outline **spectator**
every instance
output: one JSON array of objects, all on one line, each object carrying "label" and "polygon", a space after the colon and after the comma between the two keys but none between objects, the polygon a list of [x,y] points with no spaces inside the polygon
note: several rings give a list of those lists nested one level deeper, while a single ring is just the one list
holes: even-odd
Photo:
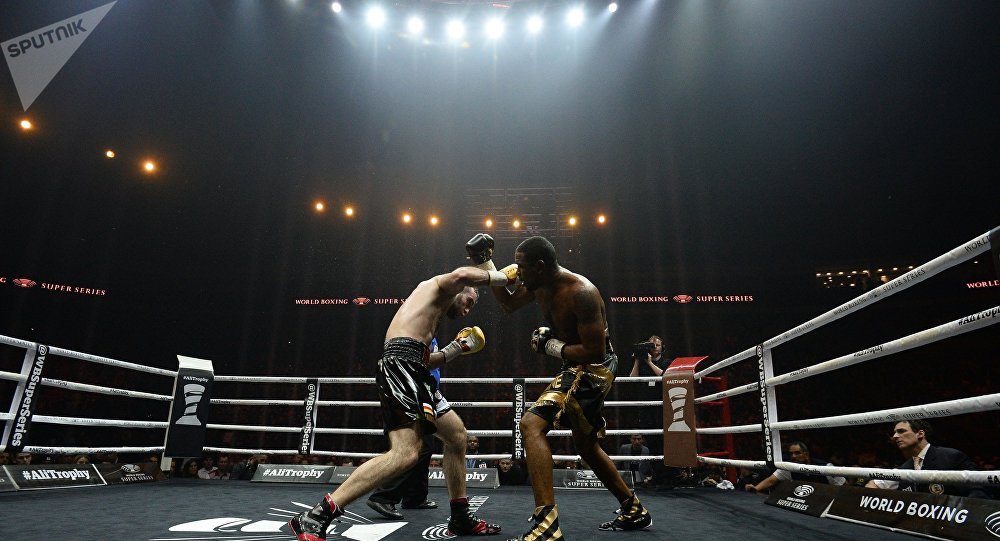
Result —
[{"label": "spectator", "polygon": [[432,458],[429,463],[429,467],[432,468],[442,468],[443,464],[441,459],[433,458]]},{"label": "spectator", "polygon": [[260,455],[252,455],[246,460],[235,464],[230,475],[230,479],[247,480],[251,480],[253,477],[259,465],[267,462],[267,455]]},{"label": "spectator", "polygon": [[0,452],[0,465],[7,465],[11,464],[11,461],[10,454],[5,452]]},{"label": "spectator", "polygon": [[[765,492],[781,481],[793,480],[826,483],[833,485],[844,485],[847,480],[843,477],[806,474],[779,469],[758,484],[745,484],[744,489],[749,492]],[[833,466],[829,463],[818,459],[812,459],[807,447],[803,442],[795,441],[788,445],[788,452],[792,462],[805,465],[820,465]]]},{"label": "spectator", "polygon": [[72,463],[78,465],[86,465],[91,463],[90,458],[85,454],[79,454],[74,457]]},{"label": "spectator", "polygon": [[179,473],[179,477],[184,478],[199,478],[199,462],[195,459],[191,458],[186,460],[182,465]]},{"label": "spectator", "polygon": [[219,470],[214,464],[214,459],[210,456],[206,456],[203,458],[202,467],[197,472],[197,477],[201,479],[219,479]]},{"label": "spectator", "polygon": [[[633,472],[633,478],[636,484],[640,484],[644,486],[648,486],[652,479],[652,466],[650,461],[633,460],[628,463],[628,469]],[[632,443],[621,445],[618,451],[618,455],[629,456],[650,456],[650,451],[648,447],[644,445],[645,441],[643,434],[633,434],[630,439]]]},{"label": "spectator", "polygon": [[26,452],[20,452],[15,454],[14,465],[30,465],[33,460],[33,454]]},{"label": "spectator", "polygon": [[467,439],[466,464],[466,468],[487,468],[486,461],[473,455],[479,455],[479,441],[478,437],[469,435]]},{"label": "spectator", "polygon": [[761,481],[762,475],[758,472],[750,468],[744,466],[739,468],[739,474],[737,479],[736,488],[738,490],[745,490],[746,485],[751,484],[755,485]]},{"label": "spectator", "polygon": [[344,457],[340,459],[340,463],[339,465],[343,467],[354,467],[354,462],[352,458],[350,457]]},{"label": "spectator", "polygon": [[498,475],[500,485],[504,486],[515,485],[524,485],[526,481],[527,477],[523,469],[510,458],[502,458],[497,463]]},{"label": "spectator", "polygon": [[225,480],[231,479],[232,471],[232,467],[229,455],[225,454],[220,454],[218,458],[217,475],[215,478]]},{"label": "spectator", "polygon": [[[933,433],[929,422],[919,419],[896,422],[891,439],[907,460],[896,469],[923,470],[978,470],[976,466],[966,454],[956,449],[929,444],[929,439]],[[945,494],[959,496],[966,496],[989,499],[985,491],[976,486],[944,485],[939,483],[921,484],[873,479],[864,486],[870,488],[897,489],[937,494]]]}]

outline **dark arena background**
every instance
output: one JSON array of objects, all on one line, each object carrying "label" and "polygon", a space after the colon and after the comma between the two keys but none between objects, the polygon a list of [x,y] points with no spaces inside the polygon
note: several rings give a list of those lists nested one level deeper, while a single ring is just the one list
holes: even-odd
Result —
[{"label": "dark arena background", "polygon": [[[0,336],[175,371],[179,355],[212,360],[215,376],[374,377],[387,326],[406,296],[423,280],[467,263],[464,243],[479,231],[495,237],[498,268],[513,262],[515,246],[533,234],[551,239],[563,266],[590,279],[602,293],[621,378],[632,370],[632,344],[662,336],[666,358],[708,356],[699,369],[746,350],[903,275],[999,226],[1000,3],[974,0],[628,0],[621,2],[542,0],[473,1],[156,0],[6,0],[0,3],[0,38],[7,63],[0,84]],[[171,525],[215,517],[257,518],[321,496],[317,487],[182,480],[177,459],[168,481],[138,486],[0,493],[0,538],[35,539],[56,528],[61,539],[118,538],[139,522],[136,539],[288,539],[290,535],[172,534]],[[1000,393],[997,327],[987,327],[776,389],[782,418],[810,419]],[[568,537],[881,539],[896,533],[796,514],[762,504],[762,496],[695,485],[717,472],[712,465],[682,472],[657,465],[655,479],[637,490],[657,519],[650,533],[606,534],[592,528],[616,507],[608,492],[556,491]],[[997,242],[990,250],[780,347],[773,372],[781,375],[1000,305]],[[506,315],[486,291],[467,319],[442,321],[436,339],[446,344],[465,325],[479,325],[486,334],[486,350],[447,365],[445,378],[551,378],[560,364],[529,349],[531,330],[545,322],[537,305]],[[813,455],[840,466],[893,468],[903,462],[884,423],[784,432],[783,440],[807,440]],[[168,404],[40,385],[33,399],[44,415],[152,421],[166,420]],[[980,470],[994,470],[1000,458],[996,404],[988,410],[934,418],[934,443],[964,450]],[[163,447],[164,431],[33,422],[28,445],[46,447]],[[72,358],[52,358],[44,377],[170,395],[171,381]],[[533,508],[527,486],[469,491],[492,499],[481,511],[516,536]],[[211,424],[294,426],[302,420],[301,406],[212,406]],[[207,430],[206,447],[294,450],[300,433]],[[760,394],[753,392],[727,399],[727,408],[698,408],[698,427],[762,423]],[[305,400],[305,385],[217,383],[212,397]],[[762,436],[758,433],[698,436],[699,451],[730,447],[734,459],[765,460]],[[605,409],[609,429],[662,429],[660,406]],[[325,427],[381,428],[373,408],[322,408],[317,422]],[[450,401],[511,401],[511,385],[478,386],[446,381],[441,388]],[[387,449],[382,435],[318,434],[315,449],[378,452]],[[456,408],[470,430],[511,430],[510,409]],[[384,538],[417,539],[447,514],[410,511],[408,526]],[[660,386],[622,381],[608,400],[662,400]],[[373,385],[330,386],[323,400],[375,401]],[[0,342],[0,372],[20,373],[26,349]],[[758,381],[756,361],[726,370],[729,388]],[[483,454],[511,453],[512,437],[481,437]],[[0,378],[0,414],[13,407],[18,381]],[[91,452],[90,461],[144,461],[150,453],[118,456]],[[35,454],[33,463],[70,463],[74,455]],[[615,433],[603,445],[613,456],[629,435]],[[662,434],[645,437],[653,455],[664,455]],[[575,454],[568,438],[551,437],[552,450]],[[367,9],[378,5],[386,20],[377,28]],[[102,12],[96,23],[73,22],[90,10]],[[61,511],[85,506],[102,509],[94,516]],[[361,501],[350,509],[380,523]],[[451,21],[464,22],[464,35],[449,35]],[[273,464],[310,459],[276,454]],[[536,33],[527,29],[533,15],[544,21]],[[431,498],[447,501],[445,490],[432,487]],[[545,386],[528,385],[530,402]],[[719,390],[702,382],[698,396]],[[43,32],[63,20],[66,30]]]}]

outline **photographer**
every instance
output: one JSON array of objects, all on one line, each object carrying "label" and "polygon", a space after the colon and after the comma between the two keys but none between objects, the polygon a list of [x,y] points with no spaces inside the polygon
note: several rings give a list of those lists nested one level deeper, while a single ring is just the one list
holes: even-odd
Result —
[{"label": "photographer", "polygon": [[629,376],[661,376],[669,364],[669,359],[663,356],[663,352],[664,348],[662,339],[655,335],[651,335],[647,341],[633,345],[633,353],[634,363]]}]

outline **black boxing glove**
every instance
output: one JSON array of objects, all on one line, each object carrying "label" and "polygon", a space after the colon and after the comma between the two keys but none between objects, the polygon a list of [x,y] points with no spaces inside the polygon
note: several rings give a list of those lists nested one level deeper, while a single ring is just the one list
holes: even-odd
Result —
[{"label": "black boxing glove", "polygon": [[563,350],[565,346],[565,342],[554,338],[552,332],[551,328],[542,326],[533,331],[531,339],[531,346],[536,352],[548,355],[556,358],[563,359]]},{"label": "black boxing glove", "polygon": [[465,247],[468,254],[468,258],[473,262],[476,267],[486,270],[497,270],[492,261],[492,256],[495,245],[494,239],[490,235],[483,233],[478,233],[467,242]]}]

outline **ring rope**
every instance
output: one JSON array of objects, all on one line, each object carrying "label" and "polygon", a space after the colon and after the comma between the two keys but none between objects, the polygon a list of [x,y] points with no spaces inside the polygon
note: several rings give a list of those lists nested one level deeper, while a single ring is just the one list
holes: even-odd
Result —
[{"label": "ring rope", "polygon": [[[213,383],[223,382],[230,383],[289,383],[302,384],[312,380],[321,383],[370,384],[375,383],[375,377],[323,377],[315,378],[284,376],[234,376],[214,375]],[[456,378],[442,377],[440,383],[505,384],[513,383],[513,379],[522,379],[526,383],[551,383],[553,378],[549,377],[518,378],[506,377],[471,378]],[[661,376],[625,376],[615,378],[616,382],[628,383],[647,382],[661,382]]]},{"label": "ring rope", "polygon": [[996,306],[959,319],[894,340],[791,372],[765,379],[767,385],[775,386],[875,359],[884,356],[914,348],[995,324],[1000,322],[1000,306]]},{"label": "ring rope", "polygon": [[850,425],[861,425],[894,422],[908,419],[931,418],[989,411],[1000,409],[1000,393],[992,394],[920,405],[843,415],[792,421],[780,421],[771,423],[771,428],[794,430],[801,429],[834,427]]},{"label": "ring rope", "polygon": [[93,355],[55,347],[49,347],[49,354],[54,355],[73,358],[99,364],[109,365],[141,372],[171,377],[176,377],[177,372],[113,359],[105,357]]},{"label": "ring rope", "polygon": [[43,415],[34,415],[31,422],[68,425],[107,426],[127,427],[136,428],[159,428],[164,429],[168,427],[168,422],[162,421],[140,421],[108,419],[86,418],[55,416]]},{"label": "ring rope", "polygon": [[[973,258],[991,249],[988,232],[896,278],[853,299],[763,343],[765,348],[773,348],[794,338],[801,336],[814,329],[841,318],[871,304],[877,299],[883,299],[923,281],[943,271]],[[751,348],[739,354],[714,364],[695,374],[695,378],[699,379],[708,374],[754,355],[756,348]]]},{"label": "ring rope", "polygon": [[[768,385],[776,386],[835,370],[914,348],[995,324],[1000,322],[1000,306],[996,306],[968,316],[894,340],[822,362],[765,380]],[[695,399],[693,403],[698,404],[717,399],[752,392],[759,389],[759,382],[755,382]]]},{"label": "ring rope", "polygon": [[145,453],[164,452],[165,446],[151,447],[53,447],[31,446],[24,446],[22,451],[34,454],[51,455],[64,454],[83,454],[109,452],[122,453]]},{"label": "ring rope", "polygon": [[168,402],[172,400],[171,396],[149,393],[138,391],[131,391],[122,389],[86,384],[78,383],[46,378],[41,378],[41,384],[44,385],[69,389],[110,395],[114,395],[163,401]]},{"label": "ring rope", "polygon": [[27,380],[28,376],[24,374],[2,371],[0,371],[0,380],[4,380],[17,381],[19,382]]},{"label": "ring rope", "polygon": [[742,433],[761,432],[763,427],[759,423],[756,424],[716,427],[696,427],[696,434],[723,434]]}]

